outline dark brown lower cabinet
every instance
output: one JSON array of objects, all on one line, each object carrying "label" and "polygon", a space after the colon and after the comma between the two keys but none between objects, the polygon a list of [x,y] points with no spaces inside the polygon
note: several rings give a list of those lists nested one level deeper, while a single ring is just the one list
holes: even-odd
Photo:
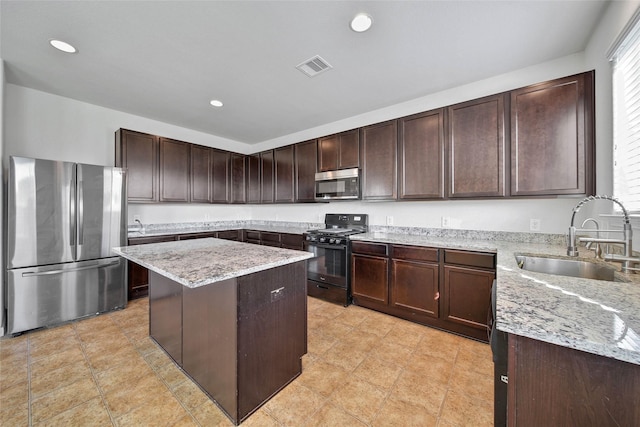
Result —
[{"label": "dark brown lower cabinet", "polygon": [[352,294],[354,304],[369,308],[419,323],[443,329],[487,342],[487,315],[490,308],[491,283],[495,277],[495,254],[451,250],[414,246],[355,241],[352,244]]},{"label": "dark brown lower cabinet", "polygon": [[[146,268],[134,263],[127,261],[128,265],[128,300],[131,300],[148,296],[148,285],[149,281],[148,272]],[[128,246],[135,245],[173,241],[177,239],[177,236],[173,235],[169,235],[165,236],[161,236],[132,238],[128,239]]]},{"label": "dark brown lower cabinet", "polygon": [[[306,262],[302,261],[196,288],[188,288],[155,273],[152,274],[150,306],[150,334],[171,356],[174,360],[218,405],[236,425],[240,423],[300,374],[302,369],[301,357],[306,353],[307,328],[306,321]],[[165,295],[171,295],[170,301],[166,301]],[[166,286],[166,281],[175,284]],[[179,335],[179,346],[175,342]]]},{"label": "dark brown lower cabinet", "polygon": [[509,335],[508,366],[508,426],[640,426],[640,405],[638,405],[638,393],[640,389],[640,365],[630,363],[515,335]]}]

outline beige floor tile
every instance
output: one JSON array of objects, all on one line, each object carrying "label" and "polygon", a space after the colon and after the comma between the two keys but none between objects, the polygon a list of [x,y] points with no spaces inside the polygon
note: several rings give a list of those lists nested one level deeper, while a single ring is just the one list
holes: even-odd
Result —
[{"label": "beige floor tile", "polygon": [[417,351],[410,356],[405,369],[421,376],[430,381],[434,381],[444,385],[448,384],[451,378],[451,374],[455,368],[454,359],[448,360],[430,355],[431,354],[423,354]]},{"label": "beige floor tile", "polygon": [[119,327],[112,322],[109,325],[99,326],[82,331],[77,330],[77,334],[83,344],[90,349],[97,349],[95,348],[107,349],[117,342],[124,342],[125,337]]},{"label": "beige floor tile", "polygon": [[192,415],[201,426],[214,427],[231,427],[235,425],[230,420],[211,400],[205,402],[201,405],[190,411]]},{"label": "beige floor tile", "polygon": [[38,359],[32,363],[30,367],[32,378],[42,376],[51,371],[66,365],[79,363],[84,361],[85,357],[81,347],[79,344],[75,344],[68,347],[61,348],[60,351],[54,353],[49,356]]},{"label": "beige floor tile", "polygon": [[325,353],[334,345],[339,341],[336,338],[328,336],[318,332],[312,331],[308,333],[307,342],[307,348],[308,354],[312,354],[316,356],[321,355]]},{"label": "beige floor tile", "polygon": [[393,321],[388,319],[384,319],[382,314],[375,312],[371,312],[376,314],[371,314],[367,317],[358,325],[357,329],[360,330],[378,335],[379,337],[383,337],[393,329],[394,325]]},{"label": "beige floor tile", "polygon": [[441,331],[432,330],[425,333],[421,341],[417,346],[416,351],[422,354],[427,354],[432,356],[441,358],[448,361],[455,360],[459,350],[461,338]]},{"label": "beige floor tile", "polygon": [[348,344],[339,341],[320,357],[322,359],[331,364],[344,369],[351,373],[366,357],[368,353],[353,348]]},{"label": "beige floor tile", "polygon": [[97,353],[89,356],[89,362],[93,370],[97,372],[108,370],[123,364],[127,364],[132,360],[134,360],[140,357],[140,355],[132,344],[128,343],[121,347],[102,353]]},{"label": "beige floor tile", "polygon": [[34,423],[34,427],[79,426],[103,427],[112,426],[111,418],[105,408],[100,397],[96,397],[71,408],[53,417],[38,423]]},{"label": "beige floor tile", "polygon": [[354,328],[358,327],[361,323],[367,319],[367,313],[363,310],[352,310],[350,306],[349,308],[344,310],[341,314],[334,318],[334,321],[350,326]]},{"label": "beige floor tile", "polygon": [[387,395],[388,394],[367,382],[357,377],[350,377],[342,386],[333,393],[330,399],[333,404],[339,406],[347,412],[358,419],[368,424],[372,422],[380,409]]},{"label": "beige floor tile", "polygon": [[148,324],[146,325],[135,326],[130,328],[124,328],[122,329],[126,337],[132,341],[136,341],[141,340],[149,336],[149,328]]},{"label": "beige floor tile", "polygon": [[6,363],[10,364],[14,362],[26,362],[28,353],[28,340],[26,334],[18,337],[12,338],[7,337],[0,339],[0,372],[2,369],[2,365]]},{"label": "beige floor tile", "polygon": [[147,362],[154,370],[158,370],[162,367],[173,363],[172,359],[162,350],[159,350],[152,352],[142,355]]},{"label": "beige floor tile", "polygon": [[29,377],[29,373],[27,363],[27,357],[21,360],[12,357],[12,362],[6,362],[4,361],[0,362],[0,391],[10,387],[16,384],[28,381]]},{"label": "beige floor tile", "polygon": [[328,397],[339,385],[343,383],[349,374],[349,372],[339,367],[330,364],[322,360],[319,360],[307,369],[303,369],[303,373],[298,378],[296,382],[310,389],[323,396]]},{"label": "beige floor tile", "polygon": [[140,354],[145,355],[151,352],[160,350],[160,348],[152,338],[147,335],[147,336],[137,340],[133,340],[132,343],[136,349]]},{"label": "beige floor tile", "polygon": [[279,423],[262,408],[260,408],[240,424],[244,427],[278,427]]},{"label": "beige floor tile", "polygon": [[26,399],[19,404],[15,406],[7,406],[0,404],[0,425],[5,426],[28,426],[29,422],[29,409],[28,400]]},{"label": "beige floor tile", "polygon": [[329,426],[352,427],[364,427],[367,425],[356,418],[349,414],[341,408],[331,403],[327,403],[311,416],[305,425],[308,427],[325,427]]},{"label": "beige floor tile", "polygon": [[441,415],[441,419],[454,425],[461,426],[488,427],[493,426],[493,404],[483,400],[474,399],[468,396],[450,390],[447,394],[443,407]]},{"label": "beige floor tile", "polygon": [[10,386],[3,386],[2,390],[0,390],[0,408],[4,409],[23,405],[26,402],[28,402],[29,396],[29,383],[25,379],[25,381],[13,384]]},{"label": "beige floor tile", "polygon": [[461,346],[456,359],[455,366],[455,370],[462,370],[471,371],[483,375],[491,377],[492,376],[494,367],[492,355],[489,351],[488,353],[482,352],[475,352],[471,351],[466,348]]},{"label": "beige floor tile", "polygon": [[379,359],[391,364],[403,367],[406,366],[413,350],[407,347],[398,344],[382,341],[374,347],[370,353]]},{"label": "beige floor tile", "polygon": [[157,378],[155,374],[150,374],[133,383],[128,387],[117,388],[109,392],[104,395],[107,406],[113,417],[117,418],[129,412],[135,408],[142,405],[149,406],[148,402],[150,397],[162,395],[166,397],[171,395],[169,391],[163,383]]},{"label": "beige floor tile", "polygon": [[175,423],[169,425],[172,427],[198,427],[200,426],[190,414],[185,414],[182,418],[178,419]]},{"label": "beige floor tile", "polygon": [[472,398],[493,402],[494,386],[492,377],[488,375],[479,374],[475,372],[456,368],[453,372],[449,389],[457,393],[464,394]]},{"label": "beige floor tile", "polygon": [[391,397],[396,400],[400,400],[413,405],[422,407],[429,412],[437,416],[440,412],[447,390],[447,386],[443,384],[433,381],[428,381],[420,374],[406,370],[402,372],[391,393]]},{"label": "beige floor tile", "polygon": [[331,320],[324,323],[321,330],[323,335],[329,336],[339,340],[344,338],[349,337],[353,330],[353,327]]},{"label": "beige floor tile", "polygon": [[105,353],[110,353],[119,350],[124,347],[132,347],[132,344],[120,329],[114,327],[113,329],[109,328],[110,329],[96,331],[95,339],[83,342],[83,348],[85,352],[90,358],[94,356],[99,356]]},{"label": "beige floor tile", "polygon": [[32,421],[35,423],[49,419],[58,415],[93,398],[101,396],[94,382],[91,378],[84,378],[56,389],[33,400],[32,405]]},{"label": "beige floor tile", "polygon": [[283,389],[265,404],[264,408],[270,415],[281,423],[286,426],[297,426],[301,425],[303,421],[317,411],[326,400],[323,396],[303,386],[293,382]]},{"label": "beige floor tile", "polygon": [[44,394],[49,393],[55,390],[66,386],[80,380],[92,379],[91,371],[85,361],[70,364],[64,365],[56,369],[46,372],[39,376],[31,375],[31,394],[32,398],[38,397]]},{"label": "beige floor tile", "polygon": [[147,396],[147,401],[142,405],[137,406],[130,411],[116,418],[116,425],[121,427],[130,426],[149,426],[170,425],[185,417],[188,414],[176,399],[169,393],[161,393]]},{"label": "beige floor tile", "polygon": [[29,354],[31,363],[32,363],[41,358],[48,357],[57,352],[62,348],[69,348],[79,344],[78,338],[74,335],[70,335],[59,338],[58,340],[48,341],[43,339],[40,344],[34,345],[30,344]]},{"label": "beige floor tile", "polygon": [[166,383],[169,388],[173,390],[178,385],[185,381],[191,381],[183,371],[177,367],[174,363],[170,363],[159,367],[156,371],[157,375]]},{"label": "beige floor tile", "polygon": [[76,332],[80,335],[84,335],[89,334],[93,331],[97,331],[109,328],[116,326],[112,318],[110,312],[106,314],[101,315],[81,320],[83,321],[76,322],[74,325]]},{"label": "beige floor tile", "polygon": [[404,346],[414,350],[421,340],[423,333],[422,328],[413,328],[407,327],[405,323],[397,325],[384,336],[384,341],[387,342]]},{"label": "beige floor tile", "polygon": [[368,356],[357,368],[354,372],[354,375],[378,387],[383,390],[389,390],[394,385],[403,369],[401,366],[382,361],[374,356]]},{"label": "beige floor tile", "polygon": [[437,416],[429,412],[422,407],[411,404],[403,401],[390,398],[386,401],[371,426],[375,427],[400,426],[407,427],[436,427],[437,423]]},{"label": "beige floor tile", "polygon": [[354,330],[349,334],[344,337],[342,337],[340,341],[345,344],[351,346],[354,350],[368,352],[375,346],[380,342],[381,338],[374,334],[360,330]]},{"label": "beige floor tile", "polygon": [[171,390],[174,396],[180,401],[183,406],[189,410],[199,406],[209,399],[209,398],[194,382],[189,379],[187,379]]},{"label": "beige floor tile", "polygon": [[97,371],[94,374],[99,386],[104,393],[108,393],[120,387],[125,387],[129,384],[135,382],[139,379],[154,374],[154,372],[142,357],[137,354],[125,362],[107,370]]},{"label": "beige floor tile", "polygon": [[76,338],[74,327],[75,326],[71,323],[66,324],[51,328],[47,328],[34,331],[28,333],[29,344],[32,351],[37,348],[51,343],[55,343],[68,338]]}]

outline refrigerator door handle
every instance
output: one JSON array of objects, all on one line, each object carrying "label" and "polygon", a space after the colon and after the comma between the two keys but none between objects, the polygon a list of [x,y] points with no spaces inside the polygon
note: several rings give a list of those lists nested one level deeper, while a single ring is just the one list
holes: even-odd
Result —
[{"label": "refrigerator door handle", "polygon": [[69,211],[69,215],[70,245],[73,246],[76,244],[76,229],[75,225],[76,207],[76,196],[75,177],[72,177],[70,184],[70,192]]},{"label": "refrigerator door handle", "polygon": [[61,269],[42,272],[26,272],[22,273],[22,277],[42,276],[59,274],[72,272],[92,269],[109,267],[117,264],[121,261],[117,260],[108,263],[81,267],[70,269]]},{"label": "refrigerator door handle", "polygon": [[78,245],[84,244],[84,205],[83,186],[83,182],[78,180],[78,197],[77,201],[78,219]]}]

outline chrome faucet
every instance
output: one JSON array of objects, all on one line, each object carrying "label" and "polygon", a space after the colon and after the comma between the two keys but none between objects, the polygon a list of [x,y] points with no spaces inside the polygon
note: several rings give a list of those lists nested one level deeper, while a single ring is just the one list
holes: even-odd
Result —
[{"label": "chrome faucet", "polygon": [[[611,254],[607,253],[603,258],[607,261],[622,262],[622,272],[635,271],[639,269],[633,267],[634,264],[640,262],[640,258],[633,257],[632,244],[632,229],[628,212],[621,202],[611,196],[603,195],[596,195],[587,197],[581,201],[573,208],[573,212],[569,229],[568,237],[567,256],[578,256],[578,251],[577,242],[605,243],[618,244],[622,244],[624,255]],[[574,224],[576,214],[584,204],[594,200],[609,200],[620,206],[624,217],[623,230],[597,230],[598,235],[602,232],[623,232],[623,239],[618,239],[582,237],[578,238],[575,233],[581,231],[590,232],[594,229],[577,229]],[[584,220],[583,225],[589,220]]]},{"label": "chrome faucet", "polygon": [[[596,234],[596,238],[600,238],[599,222],[593,218],[586,218],[583,222],[580,229],[585,229],[585,225],[589,222],[593,222],[595,226]],[[593,249],[595,253],[595,258],[601,258],[602,254],[602,250],[599,243],[596,242]],[[585,245],[585,249],[592,250],[594,242],[588,241]]]},{"label": "chrome faucet", "polygon": [[144,226],[139,219],[138,220],[137,218],[133,221],[136,222],[139,224],[139,228],[138,232],[140,232],[142,234],[146,233],[145,232],[145,228]]}]

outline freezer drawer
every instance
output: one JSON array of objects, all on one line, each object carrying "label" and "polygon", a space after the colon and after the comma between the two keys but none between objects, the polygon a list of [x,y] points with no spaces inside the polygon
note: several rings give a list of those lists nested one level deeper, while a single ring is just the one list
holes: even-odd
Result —
[{"label": "freezer drawer", "polygon": [[7,333],[11,334],[41,327],[48,326],[118,308],[123,308],[126,304],[126,263],[118,257],[104,259],[39,267],[8,270],[7,285]]}]

